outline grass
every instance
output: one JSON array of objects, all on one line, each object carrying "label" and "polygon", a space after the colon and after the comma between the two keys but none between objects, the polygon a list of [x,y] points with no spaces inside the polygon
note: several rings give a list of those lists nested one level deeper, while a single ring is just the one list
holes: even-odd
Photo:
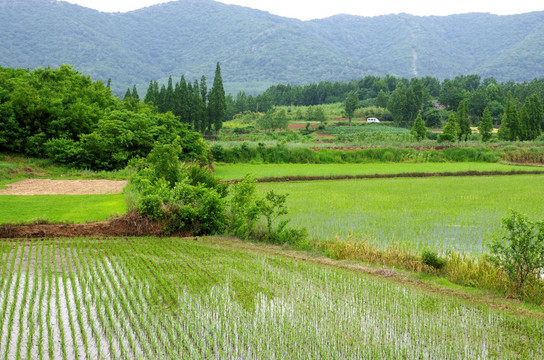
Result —
[{"label": "grass", "polygon": [[4,195],[0,196],[0,224],[15,223],[30,223],[38,221],[44,221],[52,223],[79,223],[94,222],[106,220],[113,215],[122,214],[126,212],[126,204],[123,194],[110,194],[106,195],[35,195],[31,196],[11,195]]},{"label": "grass", "polygon": [[503,172],[516,171],[544,171],[544,167],[528,166],[508,165],[497,163],[490,163],[461,162],[457,163],[376,163],[354,164],[249,164],[245,163],[231,164],[215,164],[215,175],[224,180],[242,179],[247,173],[251,174],[256,178],[291,176],[330,176],[353,175],[391,174],[414,173],[455,172],[478,171],[499,171]]},{"label": "grass", "polygon": [[[263,358],[271,359],[328,358],[374,358],[387,359],[410,358],[543,358],[544,320],[539,314],[490,308],[487,304],[468,301],[401,282],[392,281],[358,272],[275,255],[270,251],[250,251],[220,239],[114,238],[107,241],[91,238],[7,241],[0,244],[0,256],[3,266],[0,279],[2,293],[0,358],[20,358],[29,353],[33,359],[45,355],[54,358]],[[33,297],[36,332],[43,335],[28,339],[29,333],[19,320]],[[34,296],[24,296],[27,285],[39,289]]]},{"label": "grass", "polygon": [[544,211],[544,204],[537,190],[544,187],[544,177],[537,175],[515,175],[508,176],[373,179],[276,183],[259,184],[257,188],[263,193],[270,190],[281,193],[289,193],[287,200],[291,225],[307,227],[311,237],[317,240],[354,239],[363,239],[378,247],[397,245],[409,249],[419,250],[428,247],[444,252],[450,250],[475,254],[482,253],[491,239],[499,235],[501,220],[512,209],[526,214],[533,219],[540,219]]}]

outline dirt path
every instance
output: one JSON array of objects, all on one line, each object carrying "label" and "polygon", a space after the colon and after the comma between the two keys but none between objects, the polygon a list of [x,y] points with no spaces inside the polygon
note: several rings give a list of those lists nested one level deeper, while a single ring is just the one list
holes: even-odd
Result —
[{"label": "dirt path", "polygon": [[7,184],[5,189],[0,189],[0,195],[83,195],[112,194],[121,193],[127,182],[126,180],[62,180],[40,179],[27,179],[10,184]]}]

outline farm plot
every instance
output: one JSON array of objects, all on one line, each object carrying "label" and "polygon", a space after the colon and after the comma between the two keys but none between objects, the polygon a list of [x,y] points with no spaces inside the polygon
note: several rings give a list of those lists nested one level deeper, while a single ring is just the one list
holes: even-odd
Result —
[{"label": "farm plot", "polygon": [[247,164],[243,163],[239,164],[215,164],[215,175],[224,180],[242,179],[247,173],[251,174],[256,178],[275,178],[289,176],[297,177],[314,176],[330,177],[348,175],[400,174],[421,173],[453,173],[474,171],[479,172],[498,172],[527,171],[539,171],[544,172],[544,167],[511,165],[496,163],[459,162],[457,163],[374,163],[352,164]]},{"label": "farm plot", "polygon": [[528,316],[493,310],[482,304],[476,304],[349,271],[222,246],[220,242],[152,238],[102,239],[69,239],[0,242],[0,277],[0,357],[4,359],[191,358],[292,358],[388,358],[543,358],[544,322],[540,316]]},{"label": "farm plot", "polygon": [[355,180],[273,183],[259,184],[258,189],[263,192],[270,190],[291,194],[287,199],[292,225],[305,226],[313,238],[317,240],[354,238],[367,240],[381,247],[395,244],[414,249],[429,247],[444,251],[451,250],[477,254],[484,250],[487,242],[499,234],[502,219],[511,209],[519,211],[534,219],[540,219],[544,211],[544,204],[540,190],[544,185],[544,178],[540,175],[516,175],[511,176],[369,179]]}]

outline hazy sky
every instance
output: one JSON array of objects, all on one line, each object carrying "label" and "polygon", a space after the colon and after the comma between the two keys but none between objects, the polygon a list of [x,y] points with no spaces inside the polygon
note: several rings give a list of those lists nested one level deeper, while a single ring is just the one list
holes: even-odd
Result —
[{"label": "hazy sky", "polygon": [[[262,10],[275,14],[305,20],[326,17],[337,14],[348,14],[366,16],[373,16],[405,12],[414,15],[445,15],[472,12],[489,12],[495,14],[516,14],[544,10],[544,5],[541,1],[531,0],[506,1],[488,0],[463,0],[449,1],[425,0],[376,0],[372,1],[350,0],[218,0],[224,3],[240,5]],[[69,2],[106,12],[123,12],[137,9],[159,3],[169,2],[165,0],[66,0]]]}]

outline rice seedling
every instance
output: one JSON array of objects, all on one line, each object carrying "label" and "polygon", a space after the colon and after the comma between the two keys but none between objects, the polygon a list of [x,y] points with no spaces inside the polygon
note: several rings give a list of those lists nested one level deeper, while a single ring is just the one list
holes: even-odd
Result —
[{"label": "rice seedling", "polygon": [[544,204],[534,191],[544,186],[544,177],[537,175],[504,176],[419,178],[375,179],[276,183],[258,184],[257,189],[264,193],[271,190],[290,194],[287,200],[292,225],[306,227],[314,240],[353,239],[364,239],[376,247],[397,246],[418,250],[428,247],[443,252],[450,250],[475,254],[481,254],[486,248],[486,244],[500,234],[501,219],[512,209],[537,217],[544,212]]},{"label": "rice seedling", "polygon": [[[0,280],[2,286],[2,316],[1,358],[117,358],[122,359],[145,358],[271,358],[382,358],[386,359],[409,358],[544,358],[544,317],[537,310],[517,313],[426,290],[401,282],[394,282],[350,271],[277,256],[272,252],[243,250],[213,239],[196,241],[191,239],[127,238],[105,239],[79,238],[32,241],[31,245],[21,241],[9,243],[3,251],[8,262]],[[20,324],[27,320],[36,326],[35,332]],[[6,341],[8,331],[18,336]],[[11,331],[6,325],[13,317]]]}]

